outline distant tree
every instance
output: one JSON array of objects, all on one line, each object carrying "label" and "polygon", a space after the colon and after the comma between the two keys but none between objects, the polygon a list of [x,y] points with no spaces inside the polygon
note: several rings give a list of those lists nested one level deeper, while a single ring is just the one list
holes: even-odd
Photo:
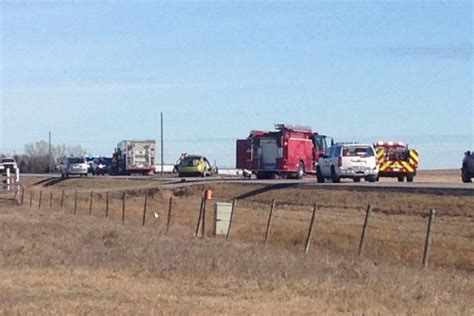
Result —
[{"label": "distant tree", "polygon": [[[37,142],[28,144],[25,145],[25,158],[22,157],[23,167],[28,171],[23,171],[21,172],[40,173],[47,173],[49,170],[49,146],[48,142],[42,140]],[[61,161],[64,157],[69,156],[82,157],[88,152],[79,145],[72,146],[68,146],[64,145],[51,145],[51,168],[53,172],[55,169],[55,164]]]}]

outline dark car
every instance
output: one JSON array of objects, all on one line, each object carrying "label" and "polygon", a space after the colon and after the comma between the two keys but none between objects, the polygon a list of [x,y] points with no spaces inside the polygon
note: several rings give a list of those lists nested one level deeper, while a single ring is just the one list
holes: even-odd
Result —
[{"label": "dark car", "polygon": [[462,180],[465,184],[466,183],[472,182],[472,178],[474,177],[474,152],[468,151],[466,152],[465,153],[464,158],[462,163],[461,174]]},{"label": "dark car", "polygon": [[94,175],[104,175],[108,173],[110,173],[111,162],[111,158],[100,157],[94,159],[91,165],[92,173]]}]

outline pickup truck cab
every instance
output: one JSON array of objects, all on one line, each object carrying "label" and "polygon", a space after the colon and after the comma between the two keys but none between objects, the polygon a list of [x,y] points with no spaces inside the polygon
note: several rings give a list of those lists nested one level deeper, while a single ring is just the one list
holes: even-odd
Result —
[{"label": "pickup truck cab", "polygon": [[321,155],[317,168],[317,179],[319,183],[323,182],[328,179],[335,183],[340,182],[340,178],[348,178],[353,179],[354,182],[359,182],[363,177],[366,181],[373,182],[378,180],[379,167],[376,161],[375,152],[373,145],[352,143],[339,143],[330,147],[325,155]]},{"label": "pickup truck cab", "polygon": [[69,157],[64,160],[60,167],[61,174],[62,178],[66,178],[72,175],[87,176],[88,174],[88,163],[87,163],[85,158],[73,157]]}]

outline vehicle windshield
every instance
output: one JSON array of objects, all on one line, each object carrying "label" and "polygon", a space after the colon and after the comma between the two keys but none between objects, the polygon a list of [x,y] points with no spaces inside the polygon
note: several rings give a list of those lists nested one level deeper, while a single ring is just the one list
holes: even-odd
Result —
[{"label": "vehicle windshield", "polygon": [[0,161],[2,161],[2,163],[14,163],[15,161],[14,159],[10,158],[4,158]]},{"label": "vehicle windshield", "polygon": [[198,157],[190,157],[183,159],[180,164],[182,166],[197,166],[200,162],[200,158]]},{"label": "vehicle windshield", "polygon": [[76,164],[80,164],[85,163],[85,159],[83,158],[69,158],[69,163]]},{"label": "vehicle windshield", "polygon": [[326,137],[321,136],[317,135],[314,138],[317,149],[321,150],[325,150],[327,147]]},{"label": "vehicle windshield", "polygon": [[344,147],[342,155],[345,157],[370,157],[374,156],[374,153],[371,147],[363,146],[352,146],[350,147]]}]

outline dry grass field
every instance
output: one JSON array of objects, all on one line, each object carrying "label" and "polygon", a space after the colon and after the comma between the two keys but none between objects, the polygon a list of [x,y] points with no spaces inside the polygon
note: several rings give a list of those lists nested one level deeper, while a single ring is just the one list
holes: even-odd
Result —
[{"label": "dry grass field", "polygon": [[[474,293],[474,196],[459,196],[369,192],[356,192],[305,187],[222,184],[199,185],[170,191],[159,188],[156,181],[72,179],[45,187],[36,180],[29,181],[24,197],[24,205],[18,206],[0,203],[0,218],[2,246],[0,261],[0,314],[211,314],[370,314],[449,314],[472,315],[474,311],[472,300]],[[230,202],[233,198],[239,198],[230,241],[212,236],[213,202]],[[202,239],[194,238],[201,193],[206,188],[213,189],[214,197],[207,207],[206,236]],[[433,227],[433,240],[428,269],[422,269],[421,262],[427,223],[426,215],[431,208],[438,210]],[[364,256],[357,257],[357,249],[366,207],[369,202],[375,207],[368,228]],[[303,249],[314,202],[319,204],[312,247],[307,255]],[[263,243],[270,204],[273,199],[277,200],[269,245],[264,247]],[[173,202],[170,231],[166,233],[167,202],[172,195]],[[143,227],[144,192],[150,192],[146,222]],[[127,192],[125,221],[122,225],[122,192]],[[110,191],[109,215],[105,218],[105,191]],[[74,191],[79,190],[77,208],[74,216]],[[62,190],[66,190],[64,208],[60,207]],[[90,190],[94,190],[92,209],[90,209]],[[42,190],[42,206],[39,210],[39,190]]]}]

